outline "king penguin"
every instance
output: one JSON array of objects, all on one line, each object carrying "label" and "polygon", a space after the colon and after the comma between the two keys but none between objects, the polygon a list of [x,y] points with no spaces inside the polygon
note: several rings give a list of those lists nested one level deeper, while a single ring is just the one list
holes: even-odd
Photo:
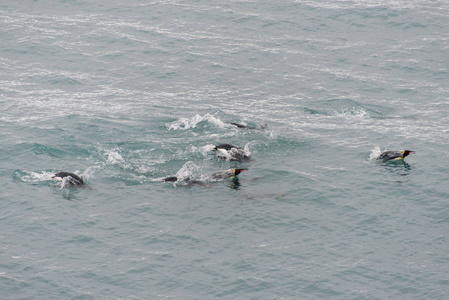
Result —
[{"label": "king penguin", "polygon": [[377,159],[379,160],[383,160],[381,161],[384,162],[392,160],[399,160],[403,159],[407,156],[411,154],[413,154],[416,152],[409,150],[404,150],[400,151],[385,151],[381,153]]}]

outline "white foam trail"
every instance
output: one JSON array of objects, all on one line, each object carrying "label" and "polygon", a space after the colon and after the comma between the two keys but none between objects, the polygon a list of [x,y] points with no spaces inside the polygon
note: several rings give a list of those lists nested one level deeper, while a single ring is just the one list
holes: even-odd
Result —
[{"label": "white foam trail", "polygon": [[211,124],[218,127],[222,128],[228,126],[228,125],[219,119],[207,113],[203,116],[198,115],[198,114],[191,118],[181,118],[175,122],[171,123],[168,129],[171,130],[187,130],[192,128],[196,128],[200,122],[206,121]]},{"label": "white foam trail", "polygon": [[29,171],[25,171],[28,172],[28,175],[24,175],[20,177],[22,181],[26,182],[30,182],[33,183],[46,181],[53,180],[54,172],[44,171],[40,173],[38,172]]}]

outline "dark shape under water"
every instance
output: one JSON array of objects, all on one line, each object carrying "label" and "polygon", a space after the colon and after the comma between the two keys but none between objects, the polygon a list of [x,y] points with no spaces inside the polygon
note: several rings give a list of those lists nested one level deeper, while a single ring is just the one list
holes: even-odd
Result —
[{"label": "dark shape under water", "polygon": [[237,123],[232,122],[229,124],[231,124],[238,127],[239,128],[251,130],[262,130],[266,128],[267,126],[267,124],[262,125],[255,127],[253,126],[249,126]]},{"label": "dark shape under water", "polygon": [[406,156],[416,153],[413,151],[407,150],[404,150],[400,151],[385,151],[381,153],[377,159],[379,160],[383,160],[381,161],[384,162],[392,160],[403,160]]},{"label": "dark shape under water", "polygon": [[170,177],[165,178],[161,181],[166,182],[175,182],[179,179],[175,176],[172,176]]}]

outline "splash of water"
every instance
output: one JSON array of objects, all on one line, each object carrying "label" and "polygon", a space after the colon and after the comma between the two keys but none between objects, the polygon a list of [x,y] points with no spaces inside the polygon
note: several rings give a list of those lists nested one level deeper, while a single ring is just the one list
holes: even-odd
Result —
[{"label": "splash of water", "polygon": [[191,161],[187,161],[183,166],[176,174],[176,176],[178,179],[178,181],[183,181],[190,178],[194,178],[199,176],[200,170],[198,166]]},{"label": "splash of water", "polygon": [[21,181],[31,183],[36,183],[48,181],[53,180],[53,175],[54,177],[55,172],[49,171],[43,171],[39,172],[23,170],[16,170],[14,173],[13,177]]},{"label": "splash of water", "polygon": [[124,163],[124,159],[123,158],[120,154],[117,149],[106,150],[107,159],[106,163],[112,165],[119,165]]},{"label": "splash of water", "polygon": [[382,152],[379,146],[376,146],[372,151],[370,155],[370,160],[374,160],[378,158]]},{"label": "splash of water", "polygon": [[208,113],[207,113],[203,116],[198,115],[198,114],[191,118],[181,118],[174,122],[170,124],[171,125],[167,128],[170,130],[186,130],[190,129],[195,128],[202,122],[206,122],[213,125],[217,127],[224,128],[224,127],[229,126],[218,118]]}]

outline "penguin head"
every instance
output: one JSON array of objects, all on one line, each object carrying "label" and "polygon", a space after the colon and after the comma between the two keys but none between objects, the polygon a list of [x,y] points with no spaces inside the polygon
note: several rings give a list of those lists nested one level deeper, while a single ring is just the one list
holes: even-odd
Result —
[{"label": "penguin head", "polygon": [[405,157],[409,155],[409,154],[413,154],[416,152],[408,150],[403,150],[402,157]]},{"label": "penguin head", "polygon": [[242,172],[248,169],[233,169],[232,171],[235,176],[236,176]]}]

